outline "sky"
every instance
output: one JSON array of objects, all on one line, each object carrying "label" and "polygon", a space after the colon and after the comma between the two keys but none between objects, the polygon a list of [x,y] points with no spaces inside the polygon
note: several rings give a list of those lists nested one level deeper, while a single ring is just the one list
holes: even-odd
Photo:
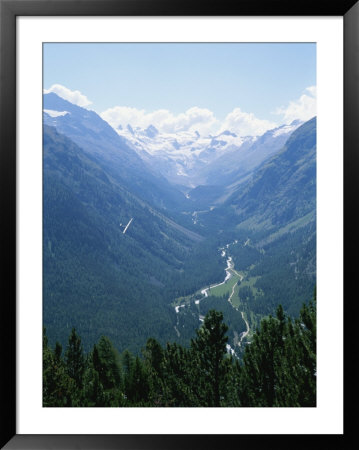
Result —
[{"label": "sky", "polygon": [[315,115],[316,95],[316,45],[309,43],[226,43],[222,44],[204,43],[189,44],[171,43],[45,43],[43,51],[43,85],[45,92],[54,92],[72,102],[96,111],[114,127],[130,125],[144,127],[152,124],[164,132],[192,131],[197,130],[202,134],[216,133],[226,128],[244,135],[261,134],[267,130],[296,119],[307,120]]}]

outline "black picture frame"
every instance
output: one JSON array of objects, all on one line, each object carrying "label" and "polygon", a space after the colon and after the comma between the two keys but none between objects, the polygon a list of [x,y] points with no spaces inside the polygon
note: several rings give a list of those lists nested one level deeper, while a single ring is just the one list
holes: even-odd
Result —
[{"label": "black picture frame", "polygon": [[[175,0],[0,0],[0,49],[1,53],[0,72],[0,132],[1,232],[3,268],[1,272],[2,285],[1,312],[1,406],[4,417],[1,422],[1,448],[12,449],[158,449],[211,448],[261,446],[265,448],[286,448],[289,440],[307,448],[317,447],[320,440],[326,439],[326,448],[348,448],[355,427],[355,414],[347,414],[352,402],[357,371],[355,362],[357,351],[355,345],[355,292],[353,284],[356,268],[352,256],[356,249],[355,238],[358,228],[356,209],[359,166],[358,136],[359,128],[359,4],[356,0],[343,0],[336,2],[305,0],[294,2],[279,0],[239,0],[235,3],[225,0],[219,2]],[[16,223],[16,16],[122,16],[342,16],[344,20],[344,218],[344,231],[347,238],[344,243],[344,284],[347,295],[344,312],[345,324],[345,418],[343,435],[285,435],[254,435],[87,435],[16,435]]]}]

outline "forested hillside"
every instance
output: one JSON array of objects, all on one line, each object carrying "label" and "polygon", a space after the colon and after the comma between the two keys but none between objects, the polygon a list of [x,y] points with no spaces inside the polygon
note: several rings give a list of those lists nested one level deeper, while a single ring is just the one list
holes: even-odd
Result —
[{"label": "forested hillside", "polygon": [[[134,350],[142,345],[146,336],[153,335],[160,340],[171,338],[174,332],[175,314],[163,289],[168,284],[172,287],[172,280],[181,270],[191,251],[202,240],[201,236],[174,225],[151,207],[128,191],[102,169],[93,158],[64,136],[59,134],[54,128],[44,126],[44,135],[44,319],[51,341],[65,342],[69,331],[74,325],[82,335],[87,349],[104,333],[123,348],[127,346]],[[126,232],[125,227],[133,219]]]},{"label": "forested hillside", "polygon": [[[298,315],[302,304],[309,297],[316,283],[316,117],[299,127],[293,132],[283,148],[252,173],[250,178],[238,185],[221,186],[218,190],[215,186],[201,186],[193,190],[195,206],[200,204],[201,209],[191,214],[197,230],[207,237],[210,242],[216,236],[217,248],[225,248],[229,245],[229,254],[233,259],[235,270],[240,274],[231,299],[232,304],[245,314],[251,329],[255,328],[264,316],[274,314],[279,303],[283,306],[285,312],[293,317]],[[184,327],[182,334],[193,332],[194,324],[193,315],[198,309],[193,304],[196,299],[193,295],[192,307],[180,309],[180,320]],[[201,310],[207,311],[206,303],[228,314],[228,299],[231,293],[229,290],[221,301],[221,295],[201,302]],[[244,320],[236,325],[231,338],[231,345],[238,343],[237,335],[244,331]],[[225,199],[221,202],[212,203],[216,193]],[[235,321],[236,311],[232,310],[231,321]]]}]

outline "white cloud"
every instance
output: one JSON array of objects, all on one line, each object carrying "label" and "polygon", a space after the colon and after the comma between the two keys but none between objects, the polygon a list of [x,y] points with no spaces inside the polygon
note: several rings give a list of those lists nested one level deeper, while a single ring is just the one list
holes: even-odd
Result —
[{"label": "white cloud", "polygon": [[181,113],[176,116],[172,115],[172,114],[165,119],[161,125],[164,132],[172,133],[182,131],[193,131],[197,130],[201,135],[208,135],[209,133],[214,132],[219,128],[219,121],[215,117],[212,111],[203,108],[193,107],[182,113]]},{"label": "white cloud", "polygon": [[105,111],[100,114],[102,118],[112,125],[115,129],[120,125],[125,126],[129,124],[133,127],[145,128],[152,124],[161,132],[170,133],[174,133],[182,131],[193,131],[198,130],[200,134],[207,134],[214,131],[219,128],[219,123],[210,110],[196,107],[190,108],[186,112],[176,115],[165,109],[156,110],[151,112],[130,107],[116,106]]},{"label": "white cloud", "polygon": [[244,112],[238,107],[233,110],[232,112],[227,115],[221,127],[221,131],[229,130],[235,133],[240,136],[258,136],[264,134],[268,130],[277,127],[276,123],[266,120],[259,119],[252,113],[248,113]]},{"label": "white cloud", "polygon": [[[124,106],[115,106],[104,111],[99,115],[115,129],[120,126],[125,127],[128,123],[133,127],[146,128],[150,125],[154,125],[161,133],[175,133],[183,131],[198,131],[202,136],[215,135],[223,131],[228,130],[235,133],[239,136],[258,136],[270,129],[276,128],[279,124],[272,121],[258,118],[252,113],[242,111],[239,107],[235,108],[221,121],[216,118],[213,112],[208,109],[194,106],[183,113],[175,114],[166,109],[161,109],[150,112],[140,109]],[[307,87],[301,97],[295,101],[290,101],[288,105],[277,108],[272,114],[282,116],[281,123],[290,123],[296,119],[305,121],[316,115],[316,86]],[[84,94],[77,90],[73,91],[60,84],[54,84],[43,93],[53,92],[72,103],[85,108],[92,103]]]},{"label": "white cloud", "polygon": [[72,91],[64,86],[59,84],[55,84],[50,87],[50,88],[46,90],[45,88],[44,93],[46,94],[52,92],[53,92],[62,98],[74,104],[83,107],[85,107],[93,103],[88,99],[88,98],[79,91],[78,90]]},{"label": "white cloud", "polygon": [[128,123],[133,127],[145,128],[152,124],[161,132],[168,133],[174,133],[184,131],[198,131],[202,136],[213,135],[225,130],[229,130],[241,136],[250,135],[261,135],[266,131],[277,126],[274,122],[258,119],[251,113],[242,112],[239,108],[235,108],[232,112],[228,114],[223,122],[219,121],[215,116],[213,112],[206,108],[192,107],[185,112],[176,115],[165,109],[157,110],[150,112],[130,107],[116,106],[105,111],[100,114],[102,118],[108,122],[112,127],[117,128],[120,126],[125,127]]},{"label": "white cloud", "polygon": [[279,115],[283,115],[283,123],[289,123],[296,119],[306,121],[316,115],[316,86],[311,86],[306,88],[304,92],[298,100],[289,102],[289,105],[285,107],[280,107],[275,110],[273,114]]}]

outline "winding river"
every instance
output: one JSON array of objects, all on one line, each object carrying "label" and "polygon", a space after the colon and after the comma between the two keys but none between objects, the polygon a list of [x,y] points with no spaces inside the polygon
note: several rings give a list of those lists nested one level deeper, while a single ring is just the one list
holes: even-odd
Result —
[{"label": "winding river", "polygon": [[[226,244],[226,246],[220,249],[222,258],[227,256],[225,272],[227,273],[223,282],[212,285],[206,288],[204,288],[200,291],[203,296],[201,299],[194,300],[197,305],[207,297],[209,296],[208,293],[209,290],[224,284],[232,277],[232,273],[234,273],[238,276],[240,281],[244,280],[243,279],[243,275],[237,272],[234,268],[234,264],[231,256],[227,255],[227,251],[230,245],[237,244],[238,242],[237,240],[230,244]],[[243,340],[248,334],[250,330],[249,324],[245,317],[244,312],[240,311],[242,318],[246,325],[246,330],[240,334],[240,338],[238,344],[239,348],[241,345]],[[235,283],[228,298],[228,302],[230,303],[233,308],[239,311],[239,309],[234,306],[231,301],[235,291],[236,284]],[[233,355],[236,355],[235,350],[227,343],[227,351]],[[175,306],[175,310],[178,315],[180,308],[184,308],[186,305],[186,303],[179,305]],[[178,317],[177,319],[177,326],[175,326],[175,330],[179,336],[179,332],[177,328],[178,324]],[[199,315],[199,320],[203,323],[203,316]]]}]

